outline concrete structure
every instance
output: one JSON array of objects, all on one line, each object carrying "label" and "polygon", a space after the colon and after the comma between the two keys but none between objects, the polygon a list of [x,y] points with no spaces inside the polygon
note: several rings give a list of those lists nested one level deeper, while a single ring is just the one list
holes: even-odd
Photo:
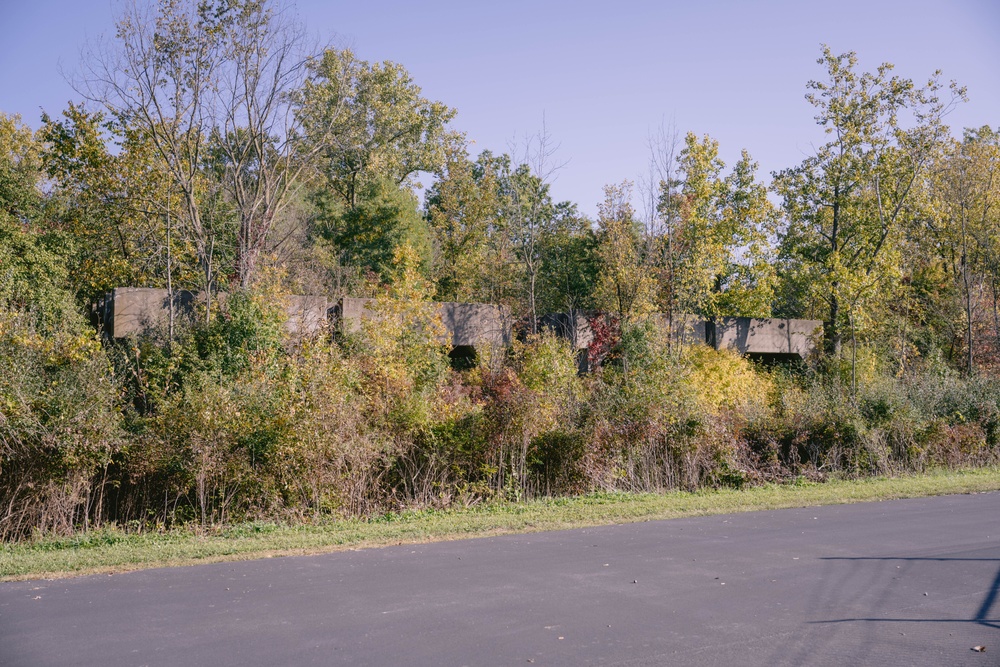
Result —
[{"label": "concrete structure", "polygon": [[822,336],[822,322],[817,320],[727,317],[706,323],[706,342],[716,349],[734,350],[742,354],[763,359],[774,360],[804,358],[814,351]]},{"label": "concrete structure", "polygon": [[[674,314],[670,333],[673,341],[688,345],[697,344],[707,343],[707,329],[708,323],[703,319],[688,313]],[[651,316],[655,324],[663,331],[667,331],[671,323],[665,314],[657,313]]]},{"label": "concrete structure", "polygon": [[446,302],[439,305],[442,320],[451,337],[451,346],[456,347],[482,347],[487,345],[495,347],[510,345],[512,322],[509,312],[505,308],[492,304],[476,303]]},{"label": "concrete structure", "polygon": [[[444,343],[448,344],[453,348],[477,348],[505,346],[509,344],[511,332],[511,318],[504,307],[491,304],[477,303],[443,302],[433,304],[446,331]],[[362,321],[377,319],[384,316],[372,309],[374,299],[343,297],[330,309],[335,327],[345,333],[359,333],[362,329]]]},{"label": "concrete structure", "polygon": [[[542,327],[570,340],[575,349],[584,349],[590,345],[594,337],[589,322],[597,313],[593,311],[575,311],[571,313],[554,313],[543,316],[540,321]],[[674,340],[687,344],[706,343],[706,321],[689,314],[674,315],[672,334]],[[670,323],[666,315],[655,312],[650,318],[654,325],[665,331]]]},{"label": "concrete structure", "polygon": [[[114,289],[92,306],[91,315],[92,322],[107,338],[121,338],[148,334],[158,331],[165,331],[169,325],[170,309],[170,298],[168,290],[151,288],[128,288]],[[304,296],[288,296],[286,300],[286,330],[293,336],[306,335],[317,331],[326,326],[328,304],[326,297]],[[173,293],[173,303],[175,323],[184,324],[193,322],[205,301],[202,292],[179,290]],[[226,302],[228,294],[220,293],[213,296],[212,309]]]},{"label": "concrete structure", "polygon": [[[92,306],[91,317],[94,326],[100,328],[106,337],[115,339],[167,331],[170,314],[170,295],[164,288],[115,288]],[[460,356],[476,355],[476,348],[507,346],[510,342],[511,328],[510,317],[504,308],[492,304],[451,302],[429,304],[440,317],[445,330],[444,343],[459,351]],[[364,320],[381,317],[371,307],[372,299],[344,297],[331,304],[325,296],[293,296],[285,296],[286,330],[293,337],[312,334],[333,324],[345,333],[359,333]],[[190,323],[197,317],[204,303],[203,293],[183,290],[173,292],[174,321],[179,324]],[[225,302],[227,295],[221,292],[213,298],[213,308]]]},{"label": "concrete structure", "polygon": [[344,333],[360,333],[362,321],[376,316],[376,314],[367,307],[374,299],[349,297],[342,297],[331,307],[329,313],[332,317],[335,328]]},{"label": "concrete structure", "polygon": [[326,296],[306,296],[292,295],[285,297],[287,319],[285,323],[285,329],[293,337],[298,337],[313,334],[325,328],[328,323],[328,314],[329,304]]},{"label": "concrete structure", "polygon": [[580,350],[588,348],[593,341],[594,335],[589,323],[589,318],[593,317],[594,313],[590,311],[575,310],[570,312],[547,314],[540,318],[540,327],[570,341],[574,350]]},{"label": "concrete structure", "polygon": [[[673,340],[688,344],[707,344],[719,350],[726,349],[761,360],[787,360],[804,358],[815,350],[822,336],[822,322],[816,320],[728,317],[707,321],[688,314],[675,315],[671,324],[663,314],[655,314],[652,320],[663,329],[670,327]],[[510,345],[512,321],[508,310],[495,304],[446,302],[429,304],[441,319],[445,332],[441,342],[452,347],[452,358],[473,361],[481,351]],[[92,306],[92,321],[109,338],[120,338],[167,330],[171,298],[166,290],[146,288],[116,288]],[[375,320],[384,316],[373,309],[373,299],[342,297],[331,305],[325,296],[288,296],[286,300],[286,330],[293,337],[308,335],[332,325],[344,333],[360,333],[364,320]],[[587,349],[595,338],[588,321],[596,313],[583,311],[544,315],[540,321],[542,327],[570,340],[574,350],[580,351],[580,369],[587,371]],[[181,290],[172,293],[175,322],[192,322],[204,301],[203,293]],[[213,300],[213,308],[225,302],[227,295],[221,292]]]},{"label": "concrete structure", "polygon": [[[805,358],[815,350],[822,336],[822,322],[817,320],[730,317],[705,320],[689,314],[674,315],[671,331],[672,340],[687,344],[706,344],[719,350],[726,349],[763,361],[779,361]],[[585,350],[593,340],[593,334],[589,322],[594,313],[577,311],[572,314],[566,313],[555,313],[544,316],[541,320],[542,326],[572,341],[575,350]],[[653,314],[652,319],[662,330],[671,325],[664,314]]]},{"label": "concrete structure", "polygon": [[[169,291],[165,289],[141,288],[116,288],[97,302],[92,309],[93,324],[101,329],[107,338],[121,338],[149,333],[154,330],[169,327],[170,305]],[[178,290],[173,293],[173,302],[175,322],[190,321],[195,312],[199,296],[197,292]]]}]

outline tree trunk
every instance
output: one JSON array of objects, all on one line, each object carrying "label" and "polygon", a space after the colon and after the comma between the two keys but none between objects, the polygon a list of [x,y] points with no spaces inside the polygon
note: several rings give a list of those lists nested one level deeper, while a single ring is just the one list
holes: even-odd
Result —
[{"label": "tree trunk", "polygon": [[827,350],[828,354],[836,356],[840,356],[842,343],[842,336],[838,326],[839,313],[840,309],[839,299],[835,293],[839,285],[834,283],[830,301],[830,320],[827,324],[826,332]]},{"label": "tree trunk", "polygon": [[973,340],[973,320],[971,290],[969,280],[966,213],[963,209],[962,218],[962,255],[961,259],[962,267],[963,284],[965,291],[965,306],[967,322],[967,335],[966,368],[967,374],[971,376],[974,371]]},{"label": "tree trunk", "polygon": [[[831,284],[830,305],[830,319],[827,330],[827,352],[832,355],[839,356],[841,352],[841,335],[838,324],[840,306],[838,294],[839,282],[835,281]],[[840,191],[839,184],[834,188],[834,197],[832,223],[830,238],[831,244],[831,254],[835,255],[839,248],[840,202],[839,204]]]}]

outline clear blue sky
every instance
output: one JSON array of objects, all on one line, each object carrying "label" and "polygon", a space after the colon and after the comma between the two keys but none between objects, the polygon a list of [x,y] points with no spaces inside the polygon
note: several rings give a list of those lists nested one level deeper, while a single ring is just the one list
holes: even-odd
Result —
[{"label": "clear blue sky", "polygon": [[[709,133],[720,141],[723,157],[730,165],[744,147],[760,162],[762,174],[798,163],[822,137],[804,96],[806,81],[824,75],[816,61],[823,41],[839,52],[855,50],[865,70],[887,60],[896,64],[898,74],[923,80],[935,69],[969,87],[970,100],[949,117],[953,128],[1000,124],[1000,0],[839,0],[835,2],[705,0],[701,2],[607,1],[402,2],[297,0],[298,13],[318,38],[353,48],[364,60],[394,60],[406,66],[427,96],[459,109],[455,125],[480,147],[504,152],[513,138],[539,131],[544,113],[552,137],[560,146],[557,161],[566,162],[553,187],[556,197],[576,201],[586,213],[594,214],[603,184],[636,178],[646,169],[648,134],[665,121],[683,132]],[[89,38],[113,31],[113,5],[106,0],[0,0],[0,109],[37,127],[41,109],[57,115],[75,95],[59,71],[75,69],[80,46]]]}]

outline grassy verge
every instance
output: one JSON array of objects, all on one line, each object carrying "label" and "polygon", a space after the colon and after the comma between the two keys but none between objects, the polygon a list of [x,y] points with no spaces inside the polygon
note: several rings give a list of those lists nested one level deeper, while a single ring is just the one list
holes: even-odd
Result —
[{"label": "grassy verge", "polygon": [[658,494],[601,494],[443,511],[425,510],[367,520],[330,521],[306,525],[258,523],[240,525],[213,532],[181,529],[160,533],[131,534],[117,529],[104,529],[69,538],[50,538],[0,547],[0,581],[69,576],[167,566],[301,554],[512,533],[528,532],[713,514],[1000,490],[1000,468],[934,472],[916,476],[766,486],[740,491],[728,490]]}]

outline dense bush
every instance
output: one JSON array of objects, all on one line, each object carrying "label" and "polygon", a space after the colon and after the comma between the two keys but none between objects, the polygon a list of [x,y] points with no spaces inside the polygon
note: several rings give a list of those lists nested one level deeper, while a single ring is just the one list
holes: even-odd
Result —
[{"label": "dense bush", "polygon": [[122,444],[116,389],[107,359],[94,335],[63,331],[40,334],[37,321],[29,312],[0,311],[0,431],[0,539],[20,538],[34,531],[64,533],[99,522],[104,513],[103,503],[110,484],[115,482],[108,474],[112,458]]},{"label": "dense bush", "polygon": [[86,329],[74,306],[71,293],[64,289],[66,240],[57,234],[35,234],[0,211],[0,539],[20,538],[34,531],[66,533],[100,520],[106,511],[104,501],[115,480],[109,473],[113,456],[122,444],[118,398],[118,384],[94,331]]},{"label": "dense bush", "polygon": [[0,343],[11,352],[0,359],[0,489],[2,538],[16,539],[36,532],[68,532],[109,520],[145,527],[185,523],[216,525],[251,519],[313,520],[325,516],[367,516],[414,506],[434,507],[602,490],[648,491],[750,485],[793,478],[882,474],[944,466],[995,464],[1000,452],[1000,387],[986,378],[966,378],[936,363],[914,364],[898,378],[865,351],[861,371],[850,375],[833,368],[757,366],[743,357],[699,346],[670,349],[653,328],[631,324],[609,342],[596,371],[579,376],[576,356],[566,341],[547,334],[529,336],[470,370],[451,370],[434,308],[421,301],[418,280],[410,294],[387,294],[374,305],[377,314],[360,332],[295,341],[285,340],[274,294],[235,294],[212,322],[177,331],[174,341],[126,341],[110,346],[113,365],[97,340],[80,329],[41,333],[30,313],[9,311],[0,329]]}]

